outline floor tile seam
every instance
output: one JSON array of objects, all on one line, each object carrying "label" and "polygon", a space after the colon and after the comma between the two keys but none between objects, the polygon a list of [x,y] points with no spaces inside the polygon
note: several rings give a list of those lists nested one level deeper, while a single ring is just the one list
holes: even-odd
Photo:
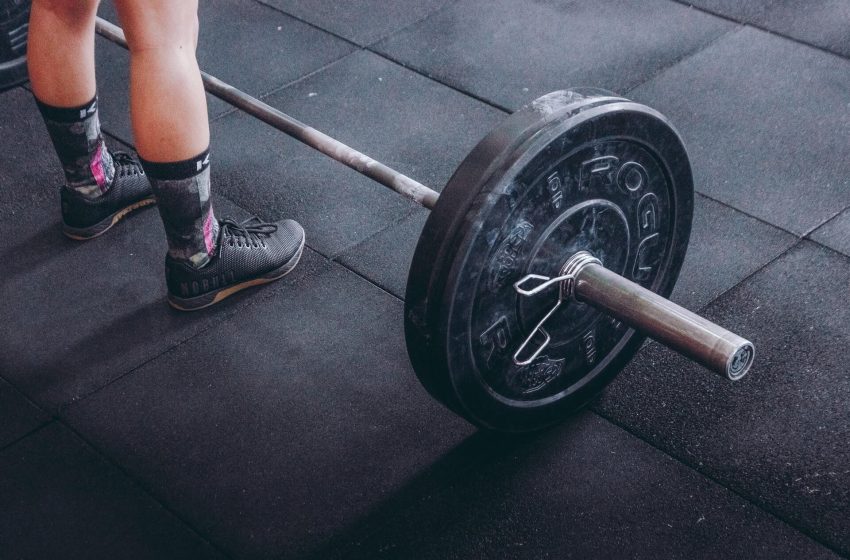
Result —
[{"label": "floor tile seam", "polygon": [[797,237],[794,243],[774,257],[730,287],[726,289],[702,306],[698,308],[697,313],[703,314],[713,305],[719,300],[724,297],[730,292],[748,281],[763,271],[774,263],[783,258],[798,247],[805,243],[811,243],[845,260],[850,261],[850,256],[838,250],[828,246],[814,239]]},{"label": "floor tile seam", "polygon": [[695,189],[696,194],[704,198],[742,215],[757,221],[781,232],[792,236],[799,240],[804,238],[804,235],[794,232],[782,226],[770,222],[765,219],[748,212],[718,198]]},{"label": "floor tile seam", "polygon": [[389,31],[384,35],[377,39],[367,44],[363,45],[366,48],[371,47],[396,35],[403,33],[433,17],[435,17],[446,10],[450,7],[461,3],[462,0],[444,0],[442,4],[415,21],[399,29]]},{"label": "floor tile seam", "polygon": [[835,254],[843,259],[850,260],[850,254],[847,254],[839,250],[829,246],[821,242],[810,238],[806,238],[801,240],[818,246],[818,247]]},{"label": "floor tile seam", "polygon": [[264,0],[253,0],[256,2],[275,11],[279,12],[291,18],[339,39],[356,46],[360,49],[365,49],[382,41],[396,34],[407,30],[416,25],[421,23],[442,11],[450,5],[457,4],[461,0],[447,0],[437,8],[429,12],[421,18],[397,30],[390,31],[379,38],[369,43],[360,44],[333,31],[311,22],[287,11],[283,8],[270,4]]},{"label": "floor tile seam", "polygon": [[735,26],[721,33],[717,36],[705,43],[684,54],[674,61],[659,68],[649,76],[639,79],[634,83],[627,86],[618,94],[627,95],[641,87],[661,77],[673,69],[699,55],[705,51],[711,48],[723,40],[742,31],[745,27],[745,25],[735,22]]},{"label": "floor tile seam", "polygon": [[[310,247],[310,249],[329,262],[330,264],[338,266],[348,272],[353,274],[397,301],[404,302],[404,300],[373,280],[342,262],[336,260],[336,257],[332,257],[317,249]],[[359,244],[354,244],[353,247]],[[391,225],[387,227],[392,227],[392,223]]]},{"label": "floor tile seam", "polygon": [[399,67],[438,85],[442,86],[491,108],[506,114],[511,114],[515,111],[494,101],[465,89],[459,85],[455,85],[434,75],[429,74],[423,69],[407,64],[400,60],[395,58],[388,53],[375,50],[370,46],[363,49]]},{"label": "floor tile seam", "polygon": [[810,236],[816,232],[819,229],[825,226],[829,223],[836,219],[847,210],[850,210],[850,204],[836,213],[822,222],[818,225],[812,228],[802,236],[805,238],[810,239]]},{"label": "floor tile seam", "polygon": [[404,304],[404,299],[391,292],[386,288],[368,277],[347,265],[341,262],[330,260],[331,263],[342,268],[346,271],[355,275],[393,299]]},{"label": "floor tile seam", "polygon": [[[157,352],[133,366],[129,369],[86,393],[82,395],[78,396],[67,402],[58,404],[56,417],[63,418],[67,417],[69,411],[94,396],[116,383],[131,375],[151,363],[179,348],[183,345],[206,333],[213,328],[218,326],[230,319],[237,313],[239,309],[235,309],[223,316],[217,321],[213,321],[198,332],[167,347]],[[251,305],[251,302],[246,302],[244,307]],[[162,305],[167,305],[164,301]]]},{"label": "floor tile seam", "polygon": [[19,388],[15,382],[4,375],[0,374],[0,379],[12,388],[16,394],[16,397],[22,399],[37,410],[39,412],[47,416],[51,416],[49,411],[34,401],[23,391]]},{"label": "floor tile seam", "polygon": [[35,427],[31,429],[7,443],[1,446],[0,447],[0,453],[4,452],[7,450],[40,431],[58,420],[54,417],[50,417],[49,419],[45,420]]},{"label": "floor tile seam", "polygon": [[697,313],[703,316],[709,308],[735,289],[747,282],[760,273],[790,253],[807,240],[801,238],[797,238],[794,243],[744,277],[733,285],[727,288],[702,306],[698,308]]},{"label": "floor tile seam", "polygon": [[264,0],[254,0],[254,2],[301,23],[323,33],[345,42],[361,50],[363,46],[354,41],[343,36],[331,30],[326,29],[315,23],[309,21],[301,17],[291,13],[280,7],[271,4]]},{"label": "floor tile seam", "polygon": [[105,126],[101,124],[101,129],[102,133],[125,145],[129,147],[134,151],[136,151],[135,145],[131,142],[122,138],[116,133],[111,132],[110,127]]},{"label": "floor tile seam", "polygon": [[[305,74],[282,85],[273,87],[272,89],[254,96],[258,100],[263,101],[268,98],[325,71],[364,50],[357,46],[353,51],[347,53]],[[233,113],[242,111],[241,109],[229,104],[229,102],[222,100],[230,108],[218,114],[213,116],[209,119],[210,124],[219,121]],[[248,116],[261,122],[259,118],[244,113]]]},{"label": "floor tile seam", "polygon": [[116,460],[107,454],[70,424],[57,417],[56,423],[70,432],[93,453],[115,469],[137,490],[157,504],[180,525],[227,559],[233,559],[233,556],[197,528],[180,514],[164,500],[158,498],[154,491],[145,484],[143,479],[134,475]]},{"label": "floor tile seam", "polygon": [[830,55],[837,57],[845,61],[850,61],[850,56],[838,53],[826,47],[820,46],[778,31],[766,27],[756,22],[744,19],[736,19],[728,15],[705,8],[700,6],[692,5],[686,0],[668,0],[674,3],[717,17],[721,19],[755,29],[766,33],[821,52]]},{"label": "floor tile seam", "polygon": [[388,230],[401,224],[414,215],[419,211],[419,207],[414,207],[395,220],[383,226],[363,239],[347,246],[341,249],[327,258],[334,262],[340,262],[339,259],[344,257],[345,254],[355,250],[374,239]]},{"label": "floor tile seam", "polygon": [[594,404],[589,408],[590,412],[617,428],[649,446],[690,471],[709,481],[739,498],[780,523],[843,558],[850,558],[838,548],[830,543],[826,542],[806,528],[800,526],[788,519],[768,502],[760,500],[754,497],[713,475],[664,449],[631,428],[627,424],[620,422],[598,410]]}]

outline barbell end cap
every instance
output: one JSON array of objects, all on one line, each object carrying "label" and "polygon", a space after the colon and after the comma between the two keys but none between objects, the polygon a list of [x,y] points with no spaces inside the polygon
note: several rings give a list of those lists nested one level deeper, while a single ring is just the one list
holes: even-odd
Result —
[{"label": "barbell end cap", "polygon": [[732,381],[738,381],[747,375],[753,363],[755,355],[755,349],[753,344],[748,341],[744,341],[734,353],[730,357],[727,363],[726,372],[727,378]]}]

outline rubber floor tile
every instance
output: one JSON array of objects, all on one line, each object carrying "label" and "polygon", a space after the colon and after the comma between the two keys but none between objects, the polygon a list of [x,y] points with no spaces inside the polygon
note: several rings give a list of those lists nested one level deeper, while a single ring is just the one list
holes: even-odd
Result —
[{"label": "rubber floor tile", "polygon": [[429,479],[417,479],[402,499],[378,508],[327,545],[315,551],[313,558],[517,559],[562,558],[608,559],[706,558],[838,558],[834,554],[782,522],[595,415],[586,413],[529,441],[491,441],[476,468],[463,471],[436,491]]},{"label": "rubber floor tile", "polygon": [[698,310],[791,247],[796,241],[795,236],[697,194],[695,198],[694,219],[689,246],[680,276],[672,295],[672,300],[692,310]]},{"label": "rubber floor tile", "polygon": [[761,0],[744,2],[737,0],[692,0],[688,3],[745,23],[749,23],[806,43],[823,48],[844,56],[850,56],[850,36],[846,33],[850,22],[850,5],[844,0],[808,0],[804,2],[797,0]]},{"label": "rubber floor tile", "polygon": [[639,84],[733,28],[734,24],[696,10],[664,0],[633,2],[626,0],[540,0],[518,3],[512,0],[462,0],[374,46],[393,59],[500,106],[515,109],[547,92],[574,87],[596,87],[622,92]]},{"label": "rubber floor tile", "polygon": [[[68,410],[68,422],[146,485],[161,500],[229,553],[240,558],[300,557],[404,487],[413,478],[442,461],[475,430],[431,399],[419,384],[408,363],[401,326],[403,305],[391,296],[338,265],[332,263],[291,292],[281,292],[168,353]],[[470,459],[464,456],[444,469],[451,473]]]},{"label": "rubber floor tile", "polygon": [[146,494],[134,483],[64,427],[55,422],[0,452],[0,537],[3,558],[51,558],[101,560],[120,558],[129,560],[168,559],[218,559],[223,557],[205,541]]},{"label": "rubber floor tile", "polygon": [[850,204],[850,159],[837,155],[846,153],[850,119],[846,109],[850,87],[850,61],[752,28],[745,28],[730,35],[664,73],[632,93],[632,97],[654,107],[669,117],[682,134],[690,150],[697,191],[798,235],[809,232]]},{"label": "rubber floor tile", "polygon": [[418,241],[428,215],[428,210],[421,209],[406,217],[398,223],[392,225],[339,256],[336,260],[352,270],[374,282],[379,286],[400,298],[404,298],[409,270]]},{"label": "rubber floor tile", "polygon": [[706,316],[755,342],[756,360],[750,375],[734,384],[655,344],[644,347],[635,360],[606,391],[596,409],[634,433],[759,504],[845,555],[850,554],[850,530],[847,513],[850,509],[850,413],[850,378],[846,375],[850,342],[850,308],[847,304],[847,291],[850,284],[850,259],[811,242],[803,242],[709,306]]},{"label": "rubber floor tile", "polygon": [[400,0],[347,0],[343,2],[335,0],[264,0],[264,3],[274,6],[292,15],[363,46],[368,45],[392,33],[402,29],[420,20],[449,2],[445,0],[422,0],[415,2]]},{"label": "rubber floor tile", "polygon": [[[33,97],[29,91],[22,88],[16,88],[0,94],[0,102],[11,118],[0,120],[0,225],[5,224],[16,226],[18,232],[23,233],[27,230],[27,220],[19,218],[33,206],[52,202],[57,219],[59,208],[59,185],[64,184],[64,175]],[[14,238],[3,241],[10,244]]]},{"label": "rubber floor tile", "polygon": [[850,56],[850,36],[847,31],[850,24],[850,4],[843,0],[810,0],[803,2],[792,0],[776,0],[767,11],[755,19],[755,23],[771,30],[845,56]]}]

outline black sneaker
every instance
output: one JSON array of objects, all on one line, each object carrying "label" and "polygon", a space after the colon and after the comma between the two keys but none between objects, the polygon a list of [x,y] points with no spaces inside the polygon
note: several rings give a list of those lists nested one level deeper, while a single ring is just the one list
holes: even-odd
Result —
[{"label": "black sneaker", "polygon": [[61,202],[63,226],[63,234],[76,240],[87,240],[100,236],[128,214],[133,211],[146,206],[153,205],[156,201],[151,189],[150,183],[139,162],[132,155],[122,152],[116,152],[112,154],[115,167],[115,173],[112,185],[106,193],[95,199],[88,199],[67,188],[61,188]]},{"label": "black sneaker", "polygon": [[263,222],[256,217],[241,223],[228,219],[220,220],[218,244],[216,251],[210,262],[199,269],[166,256],[166,280],[168,288],[168,301],[171,306],[181,311],[195,311],[214,304],[239,291],[252,286],[269,283],[286,275],[297,265],[303,251],[305,236],[302,227],[294,220],[284,220],[274,223]]}]

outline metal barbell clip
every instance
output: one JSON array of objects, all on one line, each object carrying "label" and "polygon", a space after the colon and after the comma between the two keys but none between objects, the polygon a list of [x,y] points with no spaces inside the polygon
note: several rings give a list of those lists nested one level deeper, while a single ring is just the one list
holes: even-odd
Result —
[{"label": "metal barbell clip", "polygon": [[[574,281],[581,269],[588,264],[602,264],[601,261],[588,252],[582,251],[572,256],[563,266],[558,277],[553,278],[536,274],[528,274],[513,285],[516,292],[522,296],[531,297],[536,295],[556,284],[560,285],[558,300],[554,306],[537,324],[526,339],[522,343],[512,357],[515,366],[521,367],[532,364],[551,342],[551,337],[542,326],[551,318],[564,302],[574,298]],[[539,331],[545,338],[543,342],[527,360],[520,360],[520,356],[525,349],[532,341]],[[527,290],[521,287],[531,280],[537,280],[542,282],[533,288]]]}]

